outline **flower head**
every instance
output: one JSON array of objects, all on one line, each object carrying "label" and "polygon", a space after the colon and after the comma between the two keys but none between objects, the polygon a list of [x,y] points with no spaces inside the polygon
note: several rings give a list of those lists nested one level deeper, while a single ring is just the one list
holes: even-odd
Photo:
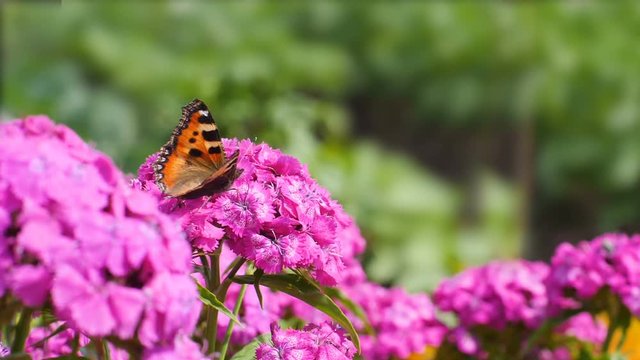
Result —
[{"label": "flower head", "polygon": [[441,282],[434,294],[434,301],[441,310],[455,313],[464,327],[471,327],[477,325],[484,325],[499,330],[510,324],[521,324],[528,328],[535,328],[540,324],[546,315],[547,297],[544,281],[549,270],[545,263],[522,261],[493,262],[481,267],[468,269],[452,278]]},{"label": "flower head", "polygon": [[560,245],[556,250],[551,262],[551,271],[547,280],[551,307],[551,311],[555,313],[564,309],[574,309],[580,307],[580,302],[587,301],[595,296],[599,291],[608,289],[620,298],[633,314],[640,315],[640,265],[640,235],[628,236],[624,234],[616,234],[612,233],[602,235],[590,241],[583,241],[576,245],[565,243]]},{"label": "flower head", "polygon": [[58,321],[44,327],[37,327],[30,332],[25,345],[25,350],[34,360],[38,360],[51,358],[68,355],[81,355],[79,351],[75,354],[72,354],[73,350],[73,345],[74,339],[78,336],[80,347],[89,344],[89,338],[69,328],[64,328],[64,322]]},{"label": "flower head", "polygon": [[[427,346],[439,346],[447,330],[446,326],[437,319],[434,306],[426,294],[409,294],[401,288],[394,288],[388,289],[365,280],[361,280],[341,287],[347,296],[363,310],[375,335],[371,335],[366,330],[364,322],[345,308],[345,312],[359,332],[362,346],[362,353],[364,358],[373,360],[395,358],[407,358],[410,354],[422,352]],[[308,322],[315,322],[328,321],[328,317],[316,309],[296,299],[290,299],[288,306],[289,312]],[[360,275],[349,280],[360,279]]]},{"label": "flower head", "polygon": [[355,356],[356,350],[353,344],[346,336],[344,330],[325,322],[318,325],[312,324],[308,325],[302,330],[297,330],[291,329],[281,330],[275,323],[271,327],[271,336],[272,344],[262,344],[256,351],[256,356],[257,360],[332,360],[351,359]]},{"label": "flower head", "polygon": [[[427,294],[409,294],[401,288],[388,289],[373,283],[366,282],[344,289],[350,298],[362,307],[377,336],[365,335],[361,337],[363,355],[369,359],[387,359],[391,357],[406,358],[411,354],[423,351],[428,346],[438,346],[441,342],[446,331],[446,327],[436,318],[435,309]],[[360,321],[355,322],[361,326]]]},{"label": "flower head", "polygon": [[[94,337],[112,336],[128,340],[133,339],[138,328],[145,330],[146,338],[144,345],[150,348],[169,342],[179,333],[192,331],[195,324],[193,318],[200,312],[196,288],[191,279],[191,251],[180,230],[169,217],[158,209],[157,199],[144,192],[130,187],[124,176],[107,156],[91,148],[68,128],[40,115],[0,125],[0,254],[0,296],[9,292],[28,307],[37,308],[50,301],[56,317],[65,321],[69,329]],[[157,286],[166,285],[168,280],[172,286],[160,291]],[[175,303],[181,307],[167,309],[166,305]],[[154,324],[160,316],[162,325]]]},{"label": "flower head", "polygon": [[[247,140],[226,139],[223,144],[228,153],[239,151],[238,167],[242,172],[228,191],[210,197],[188,200],[162,198],[160,208],[179,217],[193,247],[207,252],[217,248],[219,240],[224,238],[231,249],[237,254],[253,261],[256,266],[268,273],[278,273],[287,268],[293,269],[304,268],[311,270],[316,279],[324,285],[334,285],[342,280],[345,263],[364,249],[364,242],[352,220],[336,202],[330,198],[329,193],[311,178],[306,168],[296,159],[264,144],[257,145]],[[137,187],[159,195],[158,189],[153,181],[153,171],[150,165],[156,157],[152,156],[140,167],[138,179],[133,183]]]}]

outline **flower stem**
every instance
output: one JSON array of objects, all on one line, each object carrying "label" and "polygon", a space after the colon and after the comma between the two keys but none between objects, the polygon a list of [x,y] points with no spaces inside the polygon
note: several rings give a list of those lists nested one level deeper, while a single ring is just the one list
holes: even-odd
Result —
[{"label": "flower stem", "polygon": [[219,300],[224,302],[226,295],[227,291],[233,280],[233,278],[245,263],[247,259],[241,258],[237,258],[234,265],[218,288],[216,292],[216,296]]},{"label": "flower stem", "polygon": [[31,321],[33,310],[29,308],[24,308],[21,314],[20,319],[15,330],[15,334],[12,345],[11,349],[11,353],[15,354],[23,352],[26,340],[30,330]]},{"label": "flower stem", "polygon": [[[207,346],[206,354],[211,354],[215,351],[217,334],[217,329],[218,311],[210,306],[208,309],[206,330],[205,334],[208,346]],[[220,285],[220,251],[218,250],[210,256],[209,276],[207,279],[207,289],[214,293]],[[220,299],[220,301],[224,301],[224,299]]]},{"label": "flower stem", "polygon": [[207,257],[204,255],[200,255],[199,257],[201,261],[201,266],[203,270],[203,276],[207,282],[210,276],[209,265],[209,263]]},{"label": "flower stem", "polygon": [[[233,330],[234,323],[233,321],[229,321],[228,327],[227,327],[224,340],[220,352],[221,354],[219,360],[225,360],[227,350]],[[241,287],[233,312],[236,317],[238,317],[243,300],[246,290],[247,285],[246,284]]]},{"label": "flower stem", "polygon": [[[108,348],[106,342],[101,338],[96,338],[91,341],[96,352],[96,355],[98,359],[103,360],[109,360],[110,358],[108,352]],[[77,355],[77,350],[74,350],[73,355]]]}]

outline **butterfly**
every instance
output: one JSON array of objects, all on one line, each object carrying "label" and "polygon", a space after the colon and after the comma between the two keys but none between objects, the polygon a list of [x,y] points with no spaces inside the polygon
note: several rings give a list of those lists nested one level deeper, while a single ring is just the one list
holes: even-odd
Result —
[{"label": "butterfly", "polygon": [[169,140],[161,149],[153,167],[156,185],[168,196],[190,199],[214,194],[228,189],[241,172],[237,170],[238,156],[238,150],[227,160],[225,154],[219,133],[214,119],[206,105],[200,99],[195,99],[183,107],[180,121]]}]

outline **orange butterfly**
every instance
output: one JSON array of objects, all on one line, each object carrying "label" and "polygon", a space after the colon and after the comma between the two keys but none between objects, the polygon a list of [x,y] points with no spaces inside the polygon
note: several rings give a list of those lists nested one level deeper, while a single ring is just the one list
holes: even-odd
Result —
[{"label": "orange butterfly", "polygon": [[170,139],[161,149],[158,157],[153,166],[156,184],[166,195],[190,199],[213,194],[226,190],[241,173],[237,170],[238,150],[227,160],[216,124],[207,106],[200,99],[195,99],[182,108],[182,114],[179,124],[174,130]]}]

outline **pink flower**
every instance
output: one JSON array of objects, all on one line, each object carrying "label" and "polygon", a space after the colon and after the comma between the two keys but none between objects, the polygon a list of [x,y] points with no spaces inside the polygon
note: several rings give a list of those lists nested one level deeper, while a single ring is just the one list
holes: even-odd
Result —
[{"label": "pink flower", "polygon": [[556,313],[564,309],[574,309],[580,307],[580,303],[589,300],[601,290],[608,289],[620,298],[633,314],[640,315],[640,256],[640,235],[629,236],[622,234],[611,234],[602,235],[588,242],[584,241],[576,245],[564,243],[557,248],[551,262],[551,272],[547,281],[552,311]]},{"label": "pink flower", "polygon": [[[25,305],[36,309],[45,304],[51,304],[55,317],[66,322],[70,329],[93,337],[112,336],[125,340],[132,340],[138,328],[146,330],[145,346],[150,348],[171,343],[178,333],[190,333],[196,325],[192,314],[199,311],[198,295],[190,275],[192,270],[190,249],[181,232],[169,217],[159,210],[157,199],[143,191],[130,188],[124,176],[108,157],[85,144],[73,131],[42,116],[0,124],[0,210],[0,297],[9,292]],[[179,293],[157,290],[159,279],[168,279]],[[163,316],[162,325],[150,327],[159,317]],[[176,309],[166,310],[167,303],[180,305]]]},{"label": "pink flower", "polygon": [[565,347],[560,347],[555,349],[544,349],[540,351],[537,355],[539,360],[572,360],[573,358],[570,350]]},{"label": "pink flower", "polygon": [[441,310],[450,311],[456,314],[463,326],[470,327],[477,325],[485,325],[497,330],[503,329],[507,326],[521,324],[528,328],[535,328],[545,319],[548,300],[544,282],[549,271],[547,266],[542,263],[521,260],[508,262],[493,262],[483,266],[469,269],[450,279],[441,282],[434,294],[434,301]]},{"label": "pink flower", "polygon": [[464,354],[469,355],[481,357],[482,353],[480,345],[478,339],[470,333],[463,327],[458,327],[452,330],[449,336],[448,341],[456,345],[460,352]]},{"label": "pink flower", "polygon": [[[239,318],[243,326],[236,325],[233,330],[231,341],[233,344],[242,345],[246,344],[253,340],[256,336],[269,332],[271,324],[280,320],[285,314],[284,303],[289,296],[274,292],[266,288],[262,288],[261,292],[263,297],[263,306],[261,306],[255,291],[250,286],[246,291]],[[229,308],[233,308],[237,300],[240,288],[240,285],[232,285],[229,290],[225,303]],[[220,340],[222,340],[230,321],[226,316],[220,316],[218,322]]]},{"label": "pink flower", "polygon": [[[65,325],[64,322],[58,321],[44,327],[39,327],[32,329],[26,341],[25,347],[25,351],[30,355],[33,360],[39,360],[68,355],[72,355],[73,343],[76,336],[79,336],[79,347],[89,344],[89,338],[69,328],[63,330],[55,335],[49,336],[60,327]],[[74,355],[82,355],[79,351]]]},{"label": "pink flower", "polygon": [[172,343],[168,345],[158,347],[145,351],[142,357],[143,360],[173,360],[177,359],[188,360],[204,360],[208,359],[200,350],[198,345],[192,341],[186,336],[179,336],[174,339]]},{"label": "pink flower", "polygon": [[[188,200],[165,198],[161,199],[160,208],[166,212],[180,217],[183,228],[194,248],[206,251],[213,251],[223,239],[235,253],[254,262],[255,266],[269,273],[278,273],[286,269],[309,269],[317,280],[324,285],[335,285],[342,280],[346,266],[344,262],[353,262],[352,258],[364,250],[364,241],[353,221],[335,201],[331,199],[328,192],[317,184],[310,176],[306,168],[298,160],[264,144],[257,145],[247,140],[225,139],[224,144],[228,154],[239,150],[238,168],[243,172],[228,191],[210,197]],[[153,171],[150,165],[155,158],[153,154],[140,168],[138,177],[133,186],[158,195],[159,191],[153,181]]]},{"label": "pink flower", "polygon": [[605,324],[595,319],[593,315],[586,312],[584,312],[572,317],[556,328],[556,331],[563,334],[574,337],[581,341],[600,345],[604,342],[607,332],[607,328]]},{"label": "pink flower", "polygon": [[218,196],[213,205],[212,212],[219,224],[228,228],[234,236],[241,236],[259,231],[261,224],[272,220],[274,216],[274,210],[272,207],[272,199],[269,191],[256,182],[246,183],[235,183],[234,189]]},{"label": "pink flower", "polygon": [[443,339],[446,329],[436,317],[434,307],[429,298],[424,294],[409,295],[401,288],[387,289],[372,283],[364,283],[345,289],[346,293],[363,308],[377,336],[363,335],[363,355],[369,359],[386,359],[390,357],[404,358],[415,352],[421,352],[427,345],[438,346]]},{"label": "pink flower", "polygon": [[[372,335],[367,333],[361,320],[346,309],[343,309],[360,334],[363,357],[371,360],[395,358],[405,358],[414,353],[421,352],[428,346],[439,346],[447,331],[446,326],[439,321],[436,316],[435,308],[426,294],[408,294],[402,289],[398,288],[388,289],[365,280],[340,287],[348,297],[363,309],[376,335]],[[288,299],[288,311],[308,322],[319,322],[329,320],[327,316],[307,304],[295,299]],[[359,274],[355,279],[362,279]],[[353,269],[362,269],[354,266]]]},{"label": "pink flower", "polygon": [[0,357],[4,357],[10,355],[11,352],[9,347],[5,346],[1,341],[0,343]]},{"label": "pink flower", "polygon": [[154,299],[146,305],[144,317],[139,332],[139,339],[144,346],[151,347],[156,343],[161,343],[166,339],[172,339],[181,334],[189,334],[196,324],[201,308],[201,303],[198,298],[193,296],[196,291],[196,285],[190,278],[166,273],[161,273],[152,279],[144,290],[149,299]]},{"label": "pink flower", "polygon": [[356,350],[354,346],[346,336],[344,331],[327,323],[323,323],[319,325],[309,324],[302,330],[294,330],[292,329],[282,330],[275,324],[271,326],[272,344],[261,344],[256,353],[257,360],[332,360],[351,359],[355,356]]}]

